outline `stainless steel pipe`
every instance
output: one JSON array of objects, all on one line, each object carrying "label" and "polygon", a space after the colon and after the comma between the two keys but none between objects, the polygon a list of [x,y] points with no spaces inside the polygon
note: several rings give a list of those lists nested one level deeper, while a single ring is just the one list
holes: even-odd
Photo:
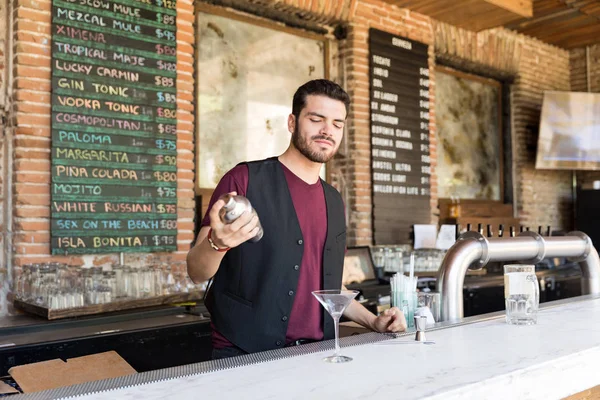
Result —
[{"label": "stainless steel pipe", "polygon": [[582,294],[600,294],[600,258],[590,239],[585,233],[576,231],[560,237],[543,237],[536,232],[522,232],[518,237],[496,238],[488,238],[476,232],[468,232],[460,236],[456,243],[448,250],[439,270],[437,278],[437,288],[440,293],[442,321],[453,321],[463,318],[464,314],[463,305],[463,294],[464,278],[468,269],[480,269],[489,262],[517,261],[527,263],[537,263],[545,258],[560,257],[569,257],[572,261],[579,262],[582,270]]}]

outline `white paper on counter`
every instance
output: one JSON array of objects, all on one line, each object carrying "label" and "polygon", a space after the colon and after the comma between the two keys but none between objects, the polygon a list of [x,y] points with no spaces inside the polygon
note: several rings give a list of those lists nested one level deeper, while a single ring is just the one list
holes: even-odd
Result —
[{"label": "white paper on counter", "polygon": [[436,248],[440,249],[445,250],[449,249],[456,241],[455,236],[456,238],[456,225],[444,224],[440,228],[439,233],[437,237]]},{"label": "white paper on counter", "polygon": [[425,248],[436,248],[437,226],[433,224],[414,224],[414,249]]}]

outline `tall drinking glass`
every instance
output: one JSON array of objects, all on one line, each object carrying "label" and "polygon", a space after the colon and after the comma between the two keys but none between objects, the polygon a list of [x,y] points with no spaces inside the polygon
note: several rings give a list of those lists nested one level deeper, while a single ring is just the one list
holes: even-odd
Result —
[{"label": "tall drinking glass", "polygon": [[339,338],[339,321],[342,314],[345,309],[352,301],[356,297],[359,292],[352,290],[320,290],[311,292],[323,306],[334,320],[335,332],[335,352],[333,356],[330,356],[323,359],[324,361],[332,363],[342,363],[351,361],[352,358],[340,355]]},{"label": "tall drinking glass", "polygon": [[534,265],[504,265],[504,272],[505,297],[506,315],[506,320],[508,324],[519,325],[532,325],[537,323],[537,313],[539,305],[539,288]]}]

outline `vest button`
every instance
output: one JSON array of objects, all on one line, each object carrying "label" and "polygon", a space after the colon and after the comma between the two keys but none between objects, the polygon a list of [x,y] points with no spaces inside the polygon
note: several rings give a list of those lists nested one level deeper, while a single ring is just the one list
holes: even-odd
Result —
[{"label": "vest button", "polygon": [[282,342],[281,341],[277,341],[276,344],[277,346],[281,346]]},{"label": "vest button", "polygon": [[303,244],[303,240],[301,239],[300,238],[297,242],[298,245],[302,245]]},{"label": "vest button", "polygon": [[284,316],[280,319],[285,322],[286,320],[287,322],[288,317],[286,316]]},{"label": "vest button", "polygon": [[294,265],[294,270],[299,270],[299,265]]},{"label": "vest button", "polygon": [[288,293],[289,296],[292,296],[294,293],[294,291],[290,290]]}]

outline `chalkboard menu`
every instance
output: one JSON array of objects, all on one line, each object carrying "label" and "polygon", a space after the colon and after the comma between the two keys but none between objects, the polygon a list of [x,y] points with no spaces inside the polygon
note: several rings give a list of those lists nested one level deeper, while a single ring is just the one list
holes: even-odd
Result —
[{"label": "chalkboard menu", "polygon": [[168,251],[176,250],[177,216],[176,75],[176,0],[52,0],[52,135],[51,240],[52,254],[72,254]]},{"label": "chalkboard menu", "polygon": [[369,46],[370,68],[371,147],[372,171],[373,227],[375,244],[403,244],[411,242],[412,224],[430,223],[430,167],[429,140],[429,80],[428,53],[426,45],[374,29],[370,29]]}]

